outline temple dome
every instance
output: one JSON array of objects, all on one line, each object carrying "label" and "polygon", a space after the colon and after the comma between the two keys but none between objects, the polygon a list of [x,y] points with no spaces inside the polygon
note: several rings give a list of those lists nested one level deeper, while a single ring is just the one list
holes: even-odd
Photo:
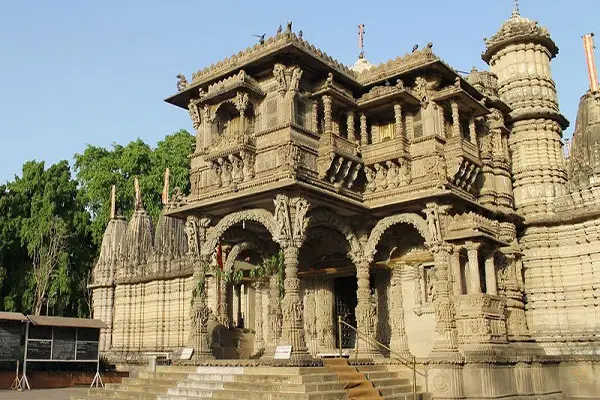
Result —
[{"label": "temple dome", "polygon": [[144,209],[139,209],[134,212],[128,224],[125,234],[122,239],[120,246],[120,251],[121,259],[129,275],[137,276],[142,274],[138,273],[132,268],[142,264],[146,264],[152,254],[153,246],[153,228],[151,218]]},{"label": "temple dome", "polygon": [[546,28],[539,26],[538,22],[521,16],[518,11],[515,10],[507,21],[505,21],[496,34],[489,39],[485,37],[486,51],[481,55],[485,62],[489,62],[493,55],[502,48],[510,44],[517,43],[539,43],[545,46],[550,52],[552,58],[558,54],[558,48],[550,36],[549,32]]},{"label": "temple dome", "polygon": [[93,270],[93,277],[92,279],[93,285],[98,285],[110,283],[109,281],[114,278],[114,266],[119,258],[119,245],[126,230],[127,226],[125,219],[122,217],[117,217],[109,221],[103,236],[99,257]]},{"label": "temple dome", "polygon": [[365,55],[361,54],[358,59],[352,67],[350,67],[351,70],[357,73],[361,73],[375,66],[369,62],[364,56]]},{"label": "temple dome", "polygon": [[183,220],[177,218],[166,216],[163,211],[160,216],[157,223],[155,238],[154,253],[153,257],[154,261],[166,261],[183,258],[187,252],[187,243],[185,231],[185,224]]}]

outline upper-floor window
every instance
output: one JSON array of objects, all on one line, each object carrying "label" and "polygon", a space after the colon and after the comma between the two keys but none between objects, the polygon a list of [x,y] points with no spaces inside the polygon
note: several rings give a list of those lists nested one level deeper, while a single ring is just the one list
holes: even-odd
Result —
[{"label": "upper-floor window", "polygon": [[393,122],[389,122],[385,123],[384,121],[379,127],[379,137],[380,141],[387,141],[392,139],[395,135],[395,123]]}]

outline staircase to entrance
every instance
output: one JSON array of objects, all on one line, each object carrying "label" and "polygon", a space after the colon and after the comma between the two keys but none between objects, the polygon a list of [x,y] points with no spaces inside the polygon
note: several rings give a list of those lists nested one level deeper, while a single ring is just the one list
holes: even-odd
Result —
[{"label": "staircase to entrance", "polygon": [[[125,378],[121,384],[108,384],[105,389],[92,387],[85,396],[72,397],[72,400],[102,400],[113,399],[136,400],[215,399],[284,400],[398,399],[409,400],[413,399],[412,384],[409,371],[403,374],[392,366],[380,365],[365,365],[356,367],[348,364],[346,359],[323,359],[323,367],[290,367],[256,366],[243,367],[227,366],[205,366],[195,367],[165,366],[157,367],[156,372],[140,371],[137,377]],[[427,398],[420,392],[416,398],[422,400]]]}]

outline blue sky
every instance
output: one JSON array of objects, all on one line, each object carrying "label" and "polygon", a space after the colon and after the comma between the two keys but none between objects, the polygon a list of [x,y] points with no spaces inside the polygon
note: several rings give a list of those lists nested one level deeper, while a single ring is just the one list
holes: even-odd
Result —
[{"label": "blue sky", "polygon": [[[353,64],[357,57],[357,24],[364,23],[366,27],[365,45],[367,58],[375,64],[410,51],[414,43],[434,42],[434,51],[456,69],[469,71],[472,66],[485,67],[480,55],[484,47],[482,38],[492,36],[510,15],[513,5],[511,0],[347,1],[188,1],[128,0],[65,1],[0,0],[0,182],[12,179],[26,160],[37,159],[52,163],[62,159],[71,161],[74,153],[83,151],[86,144],[108,146],[115,141],[124,144],[139,137],[153,145],[167,134],[182,128],[192,131],[187,112],[162,101],[176,90],[176,74],[182,72],[189,78],[193,72],[255,43],[254,34],[274,34],[279,24],[292,20],[295,31],[303,30],[304,38],[345,64]],[[600,0],[521,0],[521,15],[538,21],[549,29],[561,52],[552,65],[562,111],[573,124],[564,135],[571,136],[579,97],[589,88],[581,37],[586,32],[600,33]]]}]

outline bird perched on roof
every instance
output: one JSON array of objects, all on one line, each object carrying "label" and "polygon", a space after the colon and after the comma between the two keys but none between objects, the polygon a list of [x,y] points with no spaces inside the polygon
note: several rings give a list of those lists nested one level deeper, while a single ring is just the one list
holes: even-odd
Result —
[{"label": "bird perched on roof", "polygon": [[282,25],[279,25],[278,29],[277,30],[277,34],[281,34],[282,30]]},{"label": "bird perched on roof", "polygon": [[415,44],[412,49],[412,52],[414,52],[418,49],[419,45],[417,44]]},{"label": "bird perched on roof", "polygon": [[303,32],[301,29],[298,33],[298,36],[301,40],[303,36]]},{"label": "bird perched on roof", "polygon": [[433,45],[433,43],[432,42],[428,42],[427,47],[427,48],[432,49]]},{"label": "bird perched on roof", "polygon": [[252,35],[255,37],[259,38],[259,44],[264,44],[265,40],[266,33],[265,33],[261,35]]}]

